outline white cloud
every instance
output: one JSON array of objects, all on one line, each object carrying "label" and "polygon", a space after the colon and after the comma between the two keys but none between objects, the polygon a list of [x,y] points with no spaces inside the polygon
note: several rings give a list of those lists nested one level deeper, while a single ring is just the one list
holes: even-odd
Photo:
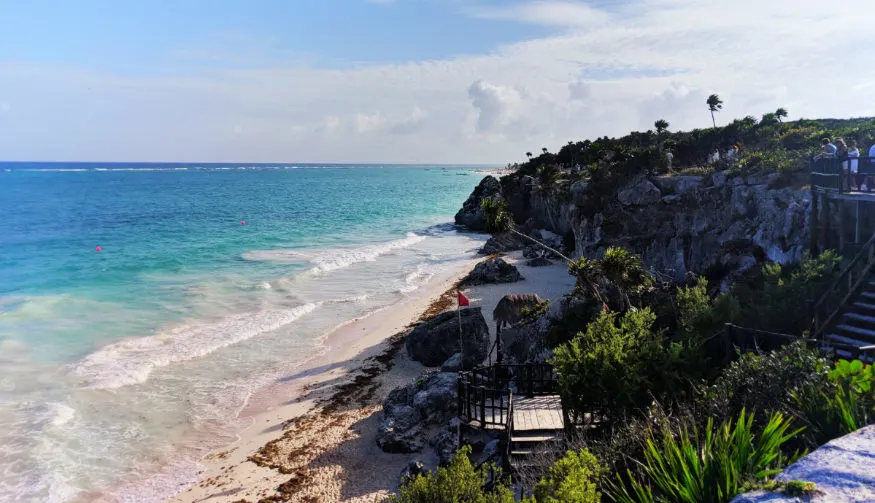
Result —
[{"label": "white cloud", "polygon": [[[726,103],[717,120],[761,114],[785,105],[793,117],[875,115],[875,69],[866,64],[875,36],[862,29],[847,29],[875,24],[875,13],[866,0],[846,0],[840,9],[812,0],[799,0],[791,6],[781,0],[736,0],[731,7],[715,7],[713,0],[640,0],[603,10],[575,2],[535,2],[512,4],[503,15],[480,10],[469,15],[510,18],[556,27],[556,34],[499,47],[487,53],[445,59],[333,69],[277,65],[251,69],[192,70],[174,77],[122,77],[67,67],[0,63],[0,84],[4,102],[16,104],[0,114],[0,153],[15,159],[232,161],[465,162],[504,162],[522,159],[524,151],[558,147],[570,140],[651,128],[654,120],[665,117],[674,129],[710,126],[710,117],[703,101],[710,92],[719,92]],[[611,20],[591,26],[588,19]]]},{"label": "white cloud", "polygon": [[464,11],[472,16],[486,19],[505,20],[553,26],[573,27],[592,26],[608,22],[611,18],[606,12],[592,7],[582,2],[555,0],[540,0],[538,1],[513,4],[509,5],[469,7]]}]

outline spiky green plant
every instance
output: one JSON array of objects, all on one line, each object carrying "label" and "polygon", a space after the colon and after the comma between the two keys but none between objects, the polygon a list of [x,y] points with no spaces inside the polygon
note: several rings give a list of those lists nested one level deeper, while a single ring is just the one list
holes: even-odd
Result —
[{"label": "spiky green plant", "polygon": [[711,419],[702,432],[693,427],[683,428],[676,436],[666,428],[660,439],[652,436],[645,441],[644,458],[635,474],[630,470],[623,476],[617,474],[616,481],[611,482],[607,491],[617,503],[728,503],[749,484],[763,481],[778,473],[791,459],[786,458],[781,451],[782,445],[799,433],[801,429],[790,431],[791,421],[779,413],[773,414],[760,435],[753,432],[753,416],[743,410],[736,421],[726,421],[715,428]]},{"label": "spiky green plant", "polygon": [[513,221],[511,216],[507,210],[507,204],[504,199],[497,197],[491,197],[482,199],[481,206],[484,222],[487,232],[494,234],[509,231],[512,227]]}]

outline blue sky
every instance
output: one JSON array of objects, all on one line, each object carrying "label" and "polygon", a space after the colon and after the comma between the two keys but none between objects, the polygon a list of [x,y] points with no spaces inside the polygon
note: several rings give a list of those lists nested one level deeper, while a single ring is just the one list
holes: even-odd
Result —
[{"label": "blue sky", "polygon": [[[649,128],[656,118],[666,118],[675,127],[706,127],[709,118],[703,105],[706,94],[720,92],[726,102],[725,117],[762,114],[783,105],[797,116],[873,114],[875,77],[864,64],[873,38],[863,30],[847,31],[846,26],[872,24],[867,0],[849,0],[841,10],[810,0],[798,0],[791,11],[782,0],[736,0],[731,10],[715,8],[712,0],[630,0],[622,2],[559,0],[321,0],[186,1],[0,0],[0,160],[248,161],[274,162],[508,162],[520,159],[520,152],[563,144],[568,140]],[[854,66],[855,76],[839,84],[834,75]]]}]

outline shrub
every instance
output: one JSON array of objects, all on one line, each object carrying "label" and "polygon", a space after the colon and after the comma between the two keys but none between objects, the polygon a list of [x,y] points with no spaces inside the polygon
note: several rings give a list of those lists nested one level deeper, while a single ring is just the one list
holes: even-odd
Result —
[{"label": "shrub", "polygon": [[399,489],[398,494],[390,497],[388,501],[394,503],[511,503],[515,500],[510,490],[498,480],[491,492],[484,489],[488,476],[487,472],[489,468],[474,469],[468,457],[471,451],[470,446],[464,446],[456,454],[449,466],[439,468],[435,471],[419,475],[406,481]]},{"label": "shrub", "polygon": [[649,308],[639,310],[631,310],[621,315],[611,312],[603,312],[587,327],[586,331],[576,335],[573,340],[557,348],[552,363],[559,377],[559,386],[564,404],[574,412],[582,414],[597,411],[620,416],[633,409],[645,406],[651,401],[652,396],[671,389],[677,390],[681,388],[679,371],[680,347],[675,344],[663,345],[662,333],[652,330],[655,317]]},{"label": "shrub", "polygon": [[828,375],[828,385],[816,388],[812,387],[797,390],[793,395],[794,401],[800,411],[800,415],[809,428],[811,438],[814,443],[821,444],[875,422],[875,369],[870,365],[865,365],[860,360],[850,361],[842,360],[836,364],[834,369]]},{"label": "shrub", "polygon": [[550,468],[546,476],[542,478],[534,488],[534,495],[536,503],[598,503],[601,499],[601,493],[597,490],[596,481],[603,475],[604,469],[590,452],[584,449],[580,451],[570,451]]},{"label": "shrub", "polygon": [[801,390],[822,390],[827,384],[829,362],[814,349],[809,349],[801,340],[775,351],[760,355],[751,353],[745,354],[726,368],[713,384],[700,388],[698,401],[699,407],[705,416],[723,420],[735,416],[745,409],[752,411],[751,416],[755,415],[758,423],[764,422],[766,417],[776,412],[792,413],[795,409],[794,394]]},{"label": "shrub", "polygon": [[675,502],[684,503],[728,503],[750,483],[763,480],[777,473],[789,460],[783,456],[781,446],[801,430],[790,431],[790,421],[779,413],[773,414],[760,435],[755,434],[753,427],[753,416],[742,411],[737,420],[724,422],[715,428],[710,419],[702,432],[694,426],[683,429],[677,437],[667,430],[658,439],[654,434],[647,438],[644,459],[637,471],[628,470],[624,476],[617,474],[616,481],[609,484],[608,492],[617,503]]}]

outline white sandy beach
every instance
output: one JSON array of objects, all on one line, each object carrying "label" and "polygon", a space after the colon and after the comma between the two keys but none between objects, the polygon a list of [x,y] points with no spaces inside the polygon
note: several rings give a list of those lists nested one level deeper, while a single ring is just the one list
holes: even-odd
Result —
[{"label": "white sandy beach", "polygon": [[[206,456],[202,463],[207,467],[196,484],[169,500],[173,502],[235,502],[250,501],[329,502],[338,501],[371,503],[386,496],[396,488],[400,473],[411,460],[418,459],[431,466],[435,463],[430,450],[408,455],[383,453],[377,446],[375,439],[380,420],[381,404],[388,392],[415,379],[426,368],[409,359],[394,336],[427,312],[455,307],[453,287],[481,258],[473,259],[439,275],[402,303],[340,327],[326,338],[327,353],[307,368],[254,396],[243,414],[252,417],[252,425],[241,433],[238,441]],[[463,290],[475,307],[480,305],[494,335],[491,312],[501,297],[509,293],[535,293],[555,304],[574,286],[562,262],[536,269],[524,266],[518,251],[505,258],[518,267],[526,280],[510,284],[476,286]]]}]

